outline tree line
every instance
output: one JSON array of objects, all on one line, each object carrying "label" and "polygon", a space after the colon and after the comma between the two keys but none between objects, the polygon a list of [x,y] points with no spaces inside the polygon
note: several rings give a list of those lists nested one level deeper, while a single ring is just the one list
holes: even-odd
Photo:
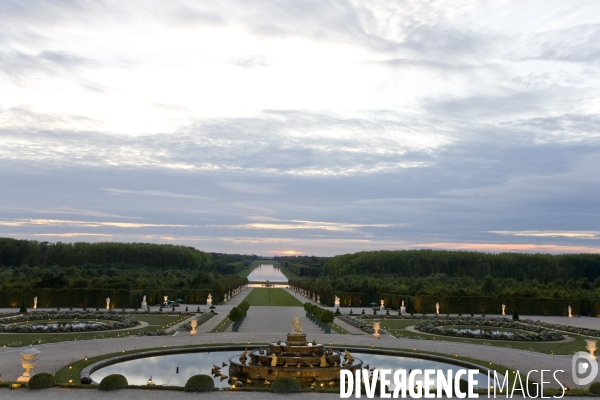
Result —
[{"label": "tree line", "polygon": [[54,266],[69,267],[76,265],[97,264],[123,264],[140,265],[153,268],[202,269],[211,269],[213,260],[209,254],[191,247],[174,245],[141,243],[87,243],[83,242],[73,243],[53,243],[28,240],[20,240],[9,238],[0,238],[0,266],[11,267],[27,266],[48,267]]},{"label": "tree line", "polygon": [[562,254],[558,255],[544,254],[502,253],[497,254],[463,251],[427,250],[402,250],[400,251],[375,251],[341,255],[327,260],[323,266],[323,276],[336,277],[351,275],[366,275],[373,276],[390,275],[404,277],[424,277],[439,274],[449,277],[470,277],[476,279],[482,279],[488,275],[494,278],[513,279],[517,281],[536,280],[544,284],[558,280],[580,279],[584,278],[591,282],[600,277],[600,254]]}]

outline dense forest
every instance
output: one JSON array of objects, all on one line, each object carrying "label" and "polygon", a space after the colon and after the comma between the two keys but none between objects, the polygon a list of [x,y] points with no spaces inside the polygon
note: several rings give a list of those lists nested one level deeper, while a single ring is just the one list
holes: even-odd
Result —
[{"label": "dense forest", "polygon": [[[404,250],[362,252],[329,258],[310,256],[278,256],[274,259],[302,278],[290,281],[291,285],[319,294],[324,304],[332,305],[334,295],[341,296],[348,305],[363,305],[386,298],[393,305],[405,299],[417,309],[430,307],[440,298],[445,307],[457,304],[464,308],[497,309],[499,303],[512,299],[513,303],[527,302],[532,312],[547,313],[563,313],[567,303],[579,312],[600,314],[600,254],[565,254],[561,255],[506,253],[495,254],[460,251]],[[63,295],[82,304],[83,292],[112,291],[126,302],[145,294],[160,297],[162,292],[202,303],[209,292],[218,298],[248,280],[235,275],[261,256],[254,255],[206,253],[191,247],[140,243],[53,243],[0,238],[0,302],[13,304],[18,296],[46,290],[48,298]],[[99,292],[95,296],[102,299],[105,294]]]},{"label": "dense forest", "polygon": [[[218,299],[225,293],[247,282],[246,278],[218,273],[233,261],[248,259],[245,255],[208,254],[191,247],[140,243],[84,243],[64,244],[0,238],[0,302],[11,304],[22,294],[47,293],[41,289],[47,289],[50,296],[76,299],[81,304],[85,292],[101,291],[115,295],[119,291],[122,302],[129,303],[129,298],[122,293],[146,293],[154,298],[163,292],[180,297],[188,296],[203,302],[210,291]],[[48,302],[61,300],[47,299]]]},{"label": "dense forest", "polygon": [[190,247],[171,245],[160,245],[144,243],[63,243],[59,242],[53,243],[5,238],[0,238],[0,266],[14,267],[18,266],[41,267],[69,267],[77,265],[94,264],[128,264],[148,267],[188,269],[207,269],[211,267],[211,258],[209,254]]},{"label": "dense forest", "polygon": [[333,304],[334,294],[342,298],[348,305],[357,306],[387,298],[390,305],[397,306],[402,299],[414,304],[415,310],[431,310],[431,303],[438,301],[453,312],[470,309],[489,310],[486,312],[497,312],[499,305],[505,302],[515,307],[518,302],[531,313],[561,315],[566,313],[568,304],[583,315],[600,314],[600,254],[565,254],[561,255],[506,253],[494,254],[460,251],[405,250],[363,252],[338,256],[329,259],[323,264],[322,272],[318,277],[290,280],[291,285],[319,294],[324,304]]},{"label": "dense forest", "polygon": [[325,257],[307,256],[275,256],[273,260],[280,262],[283,267],[290,270],[301,277],[316,277],[322,274],[324,264],[329,258]]},{"label": "dense forest", "polygon": [[382,251],[362,252],[337,256],[326,261],[323,267],[323,276],[338,277],[350,275],[368,275],[372,276],[391,275],[402,277],[424,277],[439,274],[450,277],[467,277],[482,279],[488,275],[494,278],[511,278],[517,281],[530,280],[546,283],[554,281],[585,278],[592,282],[600,276],[600,254],[564,254],[558,255],[540,254],[504,253],[496,254],[462,251],[423,250],[404,250],[400,251]]}]

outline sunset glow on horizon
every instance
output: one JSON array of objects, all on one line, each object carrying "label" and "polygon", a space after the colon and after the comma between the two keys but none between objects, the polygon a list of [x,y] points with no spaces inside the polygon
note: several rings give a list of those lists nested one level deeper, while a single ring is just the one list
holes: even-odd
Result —
[{"label": "sunset glow on horizon", "polygon": [[568,2],[553,0],[475,2],[469,1],[340,1],[316,2],[154,1],[54,2],[3,0],[0,39],[0,157],[0,236],[43,241],[146,242],[191,246],[207,252],[272,255],[336,255],[363,251],[426,248],[502,252],[600,252],[600,173],[600,3],[593,1]]}]

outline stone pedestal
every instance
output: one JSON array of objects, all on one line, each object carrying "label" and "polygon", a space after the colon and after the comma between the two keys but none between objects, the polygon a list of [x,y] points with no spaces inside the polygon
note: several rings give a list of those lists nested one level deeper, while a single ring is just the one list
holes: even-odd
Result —
[{"label": "stone pedestal", "polygon": [[306,334],[292,333],[291,333],[287,335],[287,340],[291,346],[305,346],[307,345]]},{"label": "stone pedestal", "polygon": [[400,308],[400,312],[402,315],[406,314],[406,308],[407,307],[403,306],[401,307]]}]

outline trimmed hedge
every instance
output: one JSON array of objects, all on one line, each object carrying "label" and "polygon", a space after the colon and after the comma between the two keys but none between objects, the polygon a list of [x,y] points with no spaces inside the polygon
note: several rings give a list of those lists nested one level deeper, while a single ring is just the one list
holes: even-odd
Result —
[{"label": "trimmed hedge", "polygon": [[230,312],[228,317],[231,321],[236,322],[242,320],[247,314],[247,312],[250,306],[248,302],[246,301],[241,302],[238,306],[233,308]]},{"label": "trimmed hedge", "polygon": [[335,313],[329,310],[324,309],[308,302],[303,305],[306,312],[310,313],[317,318],[321,323],[328,324],[334,321]]},{"label": "trimmed hedge", "polygon": [[600,382],[594,382],[596,383],[592,383],[588,390],[592,393],[596,394],[600,394]]},{"label": "trimmed hedge", "polygon": [[302,391],[301,385],[299,381],[292,377],[277,377],[272,383],[269,390],[273,393],[298,393]]},{"label": "trimmed hedge", "polygon": [[201,374],[199,375],[195,375],[189,378],[185,385],[184,390],[188,392],[208,392],[214,390],[214,382],[212,378],[207,375]]},{"label": "trimmed hedge", "polygon": [[289,264],[289,270],[293,272],[297,275],[303,277],[318,277],[322,270],[320,268],[312,267],[307,266],[302,264],[292,263],[293,264]]},{"label": "trimmed hedge", "polygon": [[29,390],[37,390],[42,389],[49,388],[55,385],[56,383],[55,377],[49,373],[39,373],[32,376],[28,383]]},{"label": "trimmed hedge", "polygon": [[106,391],[110,391],[125,388],[128,386],[128,382],[126,378],[122,375],[118,374],[113,374],[107,376],[103,378],[98,387],[99,390]]},{"label": "trimmed hedge", "polygon": [[291,279],[289,282],[290,286],[319,294],[321,303],[326,306],[334,307],[334,296],[338,296],[342,307],[369,307],[370,303],[374,301],[379,304],[379,300],[384,300],[386,308],[398,310],[403,300],[408,313],[422,313],[431,314],[435,313],[436,303],[440,303],[440,313],[445,314],[501,314],[502,304],[506,305],[506,314],[510,316],[518,305],[520,315],[545,315],[568,316],[568,306],[572,306],[572,315],[581,315],[600,316],[600,299],[564,298],[524,298],[520,297],[508,298],[489,296],[443,296],[421,295],[411,296],[407,295],[383,293],[351,292],[332,291],[325,293],[311,279]]}]

